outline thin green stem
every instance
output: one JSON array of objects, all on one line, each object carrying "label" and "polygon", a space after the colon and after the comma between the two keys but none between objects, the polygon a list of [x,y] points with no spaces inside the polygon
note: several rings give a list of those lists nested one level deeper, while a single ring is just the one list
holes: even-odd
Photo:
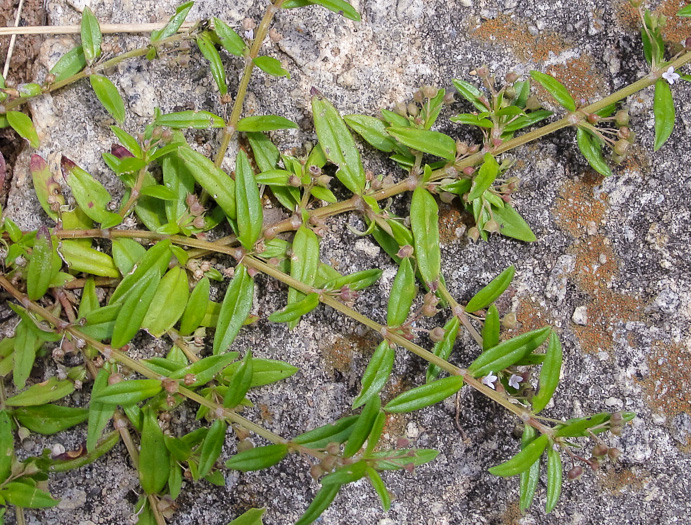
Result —
[{"label": "thin green stem", "polygon": [[249,83],[255,66],[253,61],[258,55],[262,44],[266,37],[275,14],[281,7],[285,0],[277,0],[276,2],[269,5],[256,31],[255,37],[248,53],[245,58],[245,65],[241,79],[230,116],[223,131],[219,148],[215,160],[215,165],[220,168],[231,140],[236,132],[236,128],[242,113]]},{"label": "thin green stem", "polygon": [[481,348],[483,347],[483,341],[482,337],[472,325],[463,307],[457,303],[446,287],[440,282],[438,289],[441,295],[449,304],[453,313],[459,320]]}]

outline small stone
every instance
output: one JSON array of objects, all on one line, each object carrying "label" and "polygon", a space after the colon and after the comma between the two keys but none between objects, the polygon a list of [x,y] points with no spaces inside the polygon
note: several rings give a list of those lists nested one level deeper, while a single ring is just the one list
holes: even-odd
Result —
[{"label": "small stone", "polygon": [[460,5],[464,7],[472,7],[473,3],[472,4],[472,0],[459,0]]},{"label": "small stone", "polygon": [[417,425],[413,422],[409,422],[406,428],[406,436],[412,439],[416,439],[419,435],[419,429]]},{"label": "small stone", "polygon": [[84,10],[86,6],[91,7],[91,0],[67,0],[68,5],[69,5],[79,12],[82,13]]},{"label": "small stone", "polygon": [[583,326],[587,325],[588,321],[587,307],[583,306],[578,306],[575,310],[572,316],[572,321],[577,324]]},{"label": "small stone", "polygon": [[504,0],[504,5],[505,9],[510,10],[508,9],[513,9],[517,6],[518,2],[518,0]]},{"label": "small stone", "polygon": [[586,224],[586,230],[587,234],[592,236],[597,234],[597,224],[593,221],[587,221]]},{"label": "small stone", "polygon": [[607,261],[607,256],[603,253],[599,255],[599,261],[601,264],[605,264]]}]

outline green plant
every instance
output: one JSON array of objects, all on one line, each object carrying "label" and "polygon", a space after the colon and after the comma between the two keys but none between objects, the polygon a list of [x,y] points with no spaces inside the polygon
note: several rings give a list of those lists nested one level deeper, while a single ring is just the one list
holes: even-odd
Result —
[{"label": "green plant", "polygon": [[[249,43],[220,20],[177,33],[192,4],[183,4],[165,28],[153,33],[149,45],[104,61],[101,57],[101,33],[95,16],[86,8],[82,23],[82,44],[55,65],[45,85],[31,84],[3,89],[5,123],[35,146],[39,140],[29,117],[17,110],[25,100],[88,78],[100,102],[119,124],[126,118],[125,107],[115,85],[102,73],[124,60],[145,55],[151,61],[164,49],[186,40],[195,42],[208,62],[222,100],[229,101],[227,82],[217,45],[246,63],[228,120],[206,111],[161,114],[136,138],[115,125],[111,128],[120,145],[102,157],[128,190],[120,205],[112,208],[110,193],[72,160],[62,157],[61,169],[76,206],[67,206],[62,187],[41,157],[33,156],[31,169],[37,197],[56,226],[25,233],[7,216],[2,225],[5,255],[0,284],[16,301],[9,304],[19,320],[13,337],[0,341],[0,373],[11,378],[17,394],[5,397],[0,419],[0,447],[7,451],[0,466],[0,497],[19,510],[55,505],[44,484],[50,472],[76,468],[97,459],[122,440],[139,472],[142,496],[137,506],[140,523],[163,523],[171,510],[165,500],[179,496],[183,476],[223,484],[217,463],[229,426],[237,439],[238,452],[225,465],[242,472],[272,467],[292,452],[313,458],[312,474],[323,486],[299,523],[311,523],[330,504],[342,486],[367,477],[387,510],[391,500],[379,471],[408,470],[435,458],[436,450],[398,448],[384,451],[377,447],[388,414],[419,410],[450,397],[466,384],[514,413],[524,426],[521,452],[489,472],[499,476],[520,475],[522,510],[530,507],[540,474],[540,457],[547,456],[547,511],[557,505],[562,483],[561,452],[575,461],[567,477],[580,476],[580,461],[596,469],[605,455],[615,460],[619,453],[596,436],[604,432],[619,433],[633,413],[603,413],[561,422],[540,416],[558,386],[563,352],[556,331],[547,327],[501,341],[499,309],[493,304],[510,285],[515,270],[511,266],[479,291],[463,308],[448,292],[441,271],[436,195],[447,201],[458,199],[476,221],[467,236],[475,240],[497,233],[530,243],[535,234],[509,203],[516,181],[506,175],[512,164],[502,153],[563,128],[576,127],[578,146],[593,168],[604,175],[611,173],[602,148],[611,146],[614,162],[622,160],[634,136],[618,101],[655,84],[656,150],[671,136],[675,110],[669,85],[691,56],[687,50],[666,60],[659,19],[641,11],[643,45],[651,74],[594,104],[579,108],[565,87],[549,75],[535,71],[530,74],[567,112],[565,117],[521,135],[516,133],[553,115],[530,101],[531,82],[510,74],[499,87],[487,68],[478,69],[481,87],[456,79],[456,91],[476,109],[450,120],[479,128],[483,141],[470,146],[432,129],[448,96],[445,91],[426,86],[394,111],[383,110],[381,119],[363,115],[342,116],[319,92],[313,92],[312,107],[318,144],[301,157],[282,154],[263,132],[297,127],[292,121],[273,115],[240,118],[253,66],[271,75],[288,75],[276,60],[258,55],[276,10],[316,3],[357,20],[358,14],[343,0],[278,0],[270,6]],[[362,387],[352,406],[361,411],[290,439],[276,435],[239,414],[250,390],[291,376],[295,366],[229,350],[243,325],[256,320],[251,315],[257,272],[289,285],[287,307],[270,315],[268,320],[295,328],[302,318],[322,303],[369,327],[382,337],[362,378]],[[357,293],[375,283],[382,273],[377,268],[344,276],[320,260],[320,240],[327,217],[349,212],[361,214],[371,235],[398,265],[384,325],[354,310]],[[87,421],[86,453],[71,459],[42,456],[19,461],[14,457],[14,429],[52,434]],[[390,377],[397,346],[428,361],[427,382],[382,404],[380,392]],[[398,184],[366,172],[349,128],[378,150],[389,153],[405,175]],[[82,362],[43,383],[26,386],[37,355],[50,342],[56,361],[68,354],[81,354]],[[188,434],[164,433],[158,421],[189,400],[198,405],[197,418],[209,422]],[[142,328],[173,343],[166,356],[136,359],[127,355],[128,345]],[[221,144],[213,161],[192,149],[182,131],[187,129],[220,129]],[[473,336],[482,351],[466,369],[448,362],[461,328]],[[265,225],[260,186],[294,215],[287,220]],[[242,150],[237,156],[234,178],[220,168],[228,146],[239,132],[245,134],[252,159]],[[430,328],[431,352],[415,343],[417,325],[441,311],[451,312],[443,327]],[[89,409],[53,404],[93,380]],[[413,192],[408,216],[397,216],[380,202],[406,192]],[[572,450],[576,438],[596,439],[592,458],[582,458]],[[220,303],[210,300],[211,283],[233,274]],[[218,253],[236,261],[221,273],[204,258]],[[331,191],[332,174],[352,196],[342,201]],[[233,233],[212,242],[206,232],[223,231],[227,222]],[[536,393],[528,381],[530,369],[540,366]],[[206,352],[202,341],[211,327],[215,329],[211,351]],[[253,433],[271,444],[253,448],[248,435]],[[115,285],[104,306],[96,290]],[[97,250],[92,241],[106,238],[110,253]],[[144,228],[132,229],[123,222],[134,215]],[[237,519],[259,523],[261,510]],[[81,290],[78,301],[66,291]],[[423,304],[410,312],[419,294]]]}]

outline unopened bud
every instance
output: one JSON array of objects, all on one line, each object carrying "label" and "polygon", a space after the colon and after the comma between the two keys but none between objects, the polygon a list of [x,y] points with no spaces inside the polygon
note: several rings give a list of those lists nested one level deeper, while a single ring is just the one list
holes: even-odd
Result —
[{"label": "unopened bud", "polygon": [[446,204],[450,204],[453,200],[455,198],[455,194],[448,192],[442,192],[440,195],[440,200]]},{"label": "unopened bud", "polygon": [[435,328],[429,332],[430,339],[435,343],[440,341],[443,340],[445,333],[444,329],[441,327],[437,327]]},{"label": "unopened bud", "polygon": [[318,465],[313,465],[310,469],[310,473],[311,477],[315,480],[318,480],[324,473],[324,471],[321,466],[317,464]]},{"label": "unopened bud", "polygon": [[479,229],[476,227],[472,227],[468,229],[467,234],[468,238],[474,242],[478,241],[480,234]]},{"label": "unopened bud", "polygon": [[599,443],[593,448],[592,452],[593,456],[600,457],[601,457],[607,454],[608,450],[608,448],[605,444]]},{"label": "unopened bud", "polygon": [[198,229],[203,229],[205,225],[205,220],[203,216],[197,216],[193,221],[193,226]]},{"label": "unopened bud", "polygon": [[489,76],[489,71],[487,67],[483,65],[475,71],[480,78],[485,78]]},{"label": "unopened bud", "polygon": [[457,143],[456,141],[456,151],[458,155],[465,155],[468,151],[468,145],[467,143],[458,141]]},{"label": "unopened bud", "polygon": [[108,383],[109,385],[113,385],[118,383],[122,381],[122,376],[119,374],[111,374],[108,379]]},{"label": "unopened bud", "polygon": [[630,145],[628,141],[621,139],[615,143],[613,150],[618,155],[625,155]]},{"label": "unopened bud", "polygon": [[576,466],[569,470],[567,474],[567,478],[570,480],[575,480],[580,478],[583,472],[583,470],[581,466]]},{"label": "unopened bud", "polygon": [[531,96],[527,99],[526,104],[526,109],[533,111],[541,108],[542,107],[540,103],[536,97],[535,96]]},{"label": "unopened bud", "polygon": [[595,113],[588,114],[587,121],[591,124],[597,124],[601,118],[600,116]]},{"label": "unopened bud", "polygon": [[508,329],[512,329],[516,327],[517,323],[517,318],[515,312],[509,312],[502,318],[501,323],[504,328]]},{"label": "unopened bud", "polygon": [[627,110],[619,110],[615,115],[615,121],[616,125],[620,127],[623,126],[627,126],[629,123],[629,114]]},{"label": "unopened bud", "polygon": [[406,245],[401,247],[397,253],[398,258],[407,258],[412,256],[414,251],[413,247],[409,245]]},{"label": "unopened bud", "polygon": [[196,382],[196,376],[193,374],[186,374],[184,378],[184,382],[185,386],[190,386]]},{"label": "unopened bud", "polygon": [[518,80],[519,76],[517,73],[513,71],[508,73],[505,77],[505,81],[509,84],[513,84],[514,83]]},{"label": "unopened bud", "polygon": [[500,227],[499,223],[495,220],[491,219],[485,223],[483,227],[484,230],[491,233],[499,233],[500,231]]},{"label": "unopened bud", "polygon": [[616,461],[621,454],[621,450],[620,450],[616,448],[610,448],[606,451],[608,456],[612,461]]},{"label": "unopened bud", "polygon": [[630,136],[631,132],[630,128],[624,126],[620,128],[619,128],[617,132],[618,139],[622,139],[627,140]]},{"label": "unopened bud", "polygon": [[435,87],[431,86],[426,86],[422,88],[423,95],[427,98],[431,99],[433,98],[437,95],[438,91],[439,90]]},{"label": "unopened bud", "polygon": [[516,96],[516,91],[514,87],[510,86],[506,88],[505,93],[505,98],[509,100],[513,100]]},{"label": "unopened bud", "polygon": [[395,104],[394,108],[394,112],[401,116],[407,117],[407,108],[405,103],[399,101]]},{"label": "unopened bud", "polygon": [[288,180],[288,184],[293,187],[299,187],[302,185],[300,179],[295,175],[291,175]]},{"label": "unopened bud", "polygon": [[246,451],[254,448],[254,447],[253,443],[248,439],[246,438],[239,441],[238,440],[237,447],[238,453]]},{"label": "unopened bud", "polygon": [[436,307],[430,304],[427,304],[423,306],[422,311],[422,315],[426,317],[432,317],[436,315],[437,311]]},{"label": "unopened bud", "polygon": [[597,458],[596,457],[592,457],[588,460],[588,464],[593,471],[595,471],[599,470],[600,466],[600,464]]},{"label": "unopened bud", "polygon": [[[443,98],[443,103],[446,105],[450,105],[454,102],[455,96],[454,98],[454,93],[446,93]],[[691,46],[687,46],[687,47],[691,47]]]},{"label": "unopened bud", "polygon": [[280,42],[283,38],[282,34],[277,31],[273,28],[271,28],[269,32],[269,37],[271,41],[271,42],[276,43]]},{"label": "unopened bud", "polygon": [[407,106],[406,110],[408,115],[415,117],[419,114],[419,108],[417,104],[410,102]]},{"label": "unopened bud", "polygon": [[687,37],[684,43],[684,47],[688,49],[691,49],[691,37]]},{"label": "unopened bud", "polygon": [[422,90],[417,90],[413,95],[413,100],[418,103],[422,103],[424,99],[424,96]]}]

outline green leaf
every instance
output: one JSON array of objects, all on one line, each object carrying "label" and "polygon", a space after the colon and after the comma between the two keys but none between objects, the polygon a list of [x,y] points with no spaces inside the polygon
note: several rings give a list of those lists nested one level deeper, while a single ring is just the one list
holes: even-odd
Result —
[{"label": "green leaf", "polygon": [[111,338],[115,322],[121,305],[118,302],[117,304],[105,306],[92,311],[88,313],[84,316],[85,324],[79,328],[81,332],[100,341]]},{"label": "green leaf", "polygon": [[122,275],[126,275],[132,271],[139,260],[143,257],[147,250],[138,242],[133,239],[124,238],[120,239],[117,238],[112,240],[112,247],[113,261]]},{"label": "green leaf", "polygon": [[237,518],[232,521],[227,525],[263,525],[262,516],[266,509],[262,508],[255,508],[247,511]]},{"label": "green leaf", "polygon": [[228,52],[236,56],[242,56],[246,48],[246,45],[243,39],[227,24],[218,18],[214,17],[213,19],[214,31],[218,37],[221,44]]},{"label": "green leaf", "polygon": [[487,350],[499,344],[500,340],[500,320],[498,310],[495,304],[491,304],[487,311],[482,332],[483,344],[483,350]]},{"label": "green leaf", "polygon": [[381,406],[381,401],[378,395],[372,395],[363,408],[358,419],[352,428],[351,434],[344,450],[344,457],[350,457],[359,451],[369,435],[380,412]]},{"label": "green leaf", "polygon": [[673,131],[675,120],[675,108],[670,85],[665,79],[658,79],[655,84],[654,106],[655,124],[655,132],[654,151],[658,150],[666,143]]},{"label": "green leaf", "polygon": [[176,10],[175,15],[172,16],[164,28],[151,32],[151,42],[152,44],[174,35],[179,29],[185,20],[194,3],[192,0],[179,6]]},{"label": "green leaf", "polygon": [[97,393],[92,394],[92,401],[110,405],[130,406],[154,396],[162,391],[161,381],[154,379],[143,379],[141,380],[124,380],[117,383],[107,385]]},{"label": "green leaf", "polygon": [[125,276],[116,289],[110,299],[110,304],[114,304],[120,302],[124,302],[132,292],[135,286],[153,269],[158,270],[159,275],[163,273],[168,266],[172,255],[170,250],[171,244],[170,240],[165,240],[161,241],[146,251],[136,263],[131,272]]},{"label": "green leaf", "polygon": [[89,6],[85,6],[82,13],[81,28],[81,37],[83,52],[86,62],[90,65],[101,56],[101,48],[102,36],[99,23]]},{"label": "green leaf", "polygon": [[210,282],[207,276],[197,283],[193,290],[181,319],[180,328],[181,335],[188,335],[194,332],[200,326],[205,314],[207,306],[209,302]]},{"label": "green leaf", "polygon": [[244,132],[259,132],[276,130],[281,129],[297,129],[299,126],[290,120],[280,116],[274,115],[264,115],[262,116],[256,116],[246,117],[240,120],[237,125],[237,131]]},{"label": "green leaf", "polygon": [[68,379],[60,380],[55,377],[49,379],[41,383],[33,385],[22,392],[6,400],[5,404],[9,406],[37,406],[61,399],[74,392],[74,383]]},{"label": "green leaf", "polygon": [[8,503],[17,507],[28,508],[46,508],[58,505],[59,501],[52,498],[50,494],[37,488],[38,487],[19,481],[14,481],[5,485],[0,491],[0,496]]},{"label": "green leaf", "polygon": [[[310,286],[314,284],[319,265],[319,239],[313,231],[302,225],[298,230],[293,240],[290,270],[291,277],[301,282]],[[288,292],[288,305],[297,302],[305,295],[291,287]],[[292,328],[297,325],[298,321],[296,318],[288,327]]]},{"label": "green leaf", "polygon": [[440,274],[441,259],[439,237],[439,210],[434,198],[424,187],[420,186],[414,191],[410,208],[410,219],[414,242],[415,254],[418,264],[418,269],[423,280],[428,286],[437,281]]},{"label": "green leaf", "polygon": [[367,463],[362,460],[351,464],[344,465],[321,479],[321,484],[324,486],[334,485],[339,486],[357,481],[366,475]]},{"label": "green leaf", "polygon": [[577,130],[577,141],[579,149],[592,168],[604,176],[611,176],[612,173],[610,168],[602,154],[602,145],[600,140],[592,135],[591,132],[583,128],[579,127]]},{"label": "green leaf", "polygon": [[45,435],[51,435],[75,426],[86,420],[88,416],[88,411],[83,408],[62,406],[50,404],[26,407],[17,408],[12,415],[25,427],[34,432]]},{"label": "green leaf", "polygon": [[126,344],[134,337],[141,327],[150,306],[156,293],[161,278],[158,268],[153,268],[132,288],[131,292],[124,301],[116,319],[114,329],[114,333],[111,341],[112,347],[119,348]]},{"label": "green leaf", "polygon": [[110,126],[111,131],[115,134],[117,138],[121,145],[127,149],[135,158],[143,158],[143,153],[137,139],[117,126]]},{"label": "green leaf", "polygon": [[495,158],[488,152],[484,157],[484,161],[473,181],[473,186],[468,196],[468,201],[471,201],[480,197],[491,187],[499,172],[499,165]]},{"label": "green leaf", "polygon": [[259,56],[252,60],[255,65],[260,69],[266,73],[273,76],[284,77],[290,78],[290,74],[287,70],[282,67],[281,62],[277,59],[272,57],[266,56]]},{"label": "green leaf", "polygon": [[292,442],[314,449],[325,448],[330,442],[343,443],[349,438],[353,428],[359,417],[358,415],[343,417],[332,424],[325,425],[304,433],[294,438]]},{"label": "green leaf", "polygon": [[[540,461],[535,461],[528,470],[521,472],[520,477],[520,508],[521,512],[525,512],[532,504],[539,479],[540,469]],[[522,437],[521,448],[524,449],[534,440],[537,434],[536,430],[529,425],[525,425]]]},{"label": "green leaf", "polygon": [[676,16],[685,17],[691,17],[691,4],[690,4],[680,9],[676,14]]},{"label": "green leaf", "polygon": [[220,169],[216,167],[214,163],[206,157],[186,146],[181,146],[178,151],[178,154],[195,179],[211,196],[218,204],[227,216],[232,219],[236,219],[235,185],[234,181],[224,172]]},{"label": "green leaf", "polygon": [[502,272],[487,285],[478,292],[468,303],[466,307],[466,312],[475,312],[488,306],[494,302],[510,285],[515,273],[515,267],[512,265]]},{"label": "green leaf", "polygon": [[209,382],[229,364],[237,358],[238,352],[229,352],[218,356],[208,356],[187,366],[178,369],[171,373],[166,374],[172,379],[182,379],[189,374],[193,375],[195,379],[193,383],[187,386],[191,388],[203,385]]},{"label": "green leaf", "polygon": [[166,114],[156,116],[155,125],[169,127],[173,129],[184,129],[189,128],[200,129],[225,128],[225,122],[223,118],[208,111],[183,111],[179,112]]},{"label": "green leaf", "polygon": [[34,365],[37,350],[41,347],[43,343],[35,332],[31,330],[29,322],[22,320],[15,330],[13,362],[13,381],[15,386],[20,389],[24,387]]},{"label": "green leaf", "polygon": [[243,400],[251,385],[253,373],[253,367],[252,352],[248,351],[240,364],[228,381],[228,387],[223,402],[223,406],[227,408],[233,408],[239,405]]},{"label": "green leaf", "polygon": [[90,453],[95,449],[100,439],[104,429],[112,418],[115,410],[115,405],[109,405],[96,401],[94,398],[101,395],[108,383],[109,372],[104,369],[100,369],[95,379],[91,392],[92,398],[89,404],[88,416],[87,449]]},{"label": "green leaf", "polygon": [[311,293],[294,303],[289,304],[282,310],[273,313],[268,317],[269,321],[277,323],[291,322],[296,320],[315,309],[319,304],[319,294],[315,293]]},{"label": "green leaf", "polygon": [[213,351],[214,355],[225,352],[229,348],[251,310],[254,293],[254,280],[248,275],[247,270],[243,265],[237,265],[235,271],[235,275],[227,290],[222,304],[213,345]]},{"label": "green leaf", "polygon": [[349,19],[360,22],[361,18],[358,12],[345,0],[288,0],[282,4],[283,8],[287,9],[312,5],[320,5],[331,11],[341,15]]},{"label": "green leaf", "polygon": [[463,387],[463,378],[458,376],[450,376],[412,389],[398,396],[388,403],[384,408],[385,411],[394,413],[411,412],[437,403],[458,392]]},{"label": "green leaf", "polygon": [[515,209],[511,205],[507,204],[502,208],[492,208],[493,217],[500,225],[502,235],[527,242],[534,242],[536,238],[530,227]]},{"label": "green leaf", "polygon": [[31,119],[24,113],[17,111],[7,111],[5,115],[9,124],[20,136],[28,141],[33,148],[38,148],[40,144],[38,135]]},{"label": "green leaf", "polygon": [[538,71],[532,70],[530,74],[532,78],[543,86],[554,98],[557,102],[569,111],[572,112],[576,111],[576,106],[575,102],[564,85],[552,76]]},{"label": "green leaf", "polygon": [[255,161],[261,172],[275,169],[280,157],[280,153],[277,147],[262,133],[254,133],[248,132],[247,135],[253,154]]},{"label": "green leaf", "polygon": [[105,277],[119,278],[120,274],[113,259],[107,254],[85,245],[76,240],[61,240],[59,248],[59,252],[71,270],[75,272],[84,272],[88,274]]},{"label": "green leaf", "polygon": [[143,411],[143,425],[141,439],[139,464],[138,469],[141,488],[148,494],[155,494],[161,492],[168,481],[170,470],[170,453],[165,445],[163,433],[159,425],[156,411],[147,406]]},{"label": "green leaf", "polygon": [[519,474],[529,469],[534,463],[538,461],[546,447],[549,439],[547,435],[542,435],[534,440],[513,457],[505,462],[489,469],[490,473],[497,476],[508,477]]},{"label": "green leaf", "polygon": [[411,465],[418,466],[431,461],[435,459],[440,452],[433,449],[400,449],[398,450],[386,450],[368,454],[368,459],[377,460],[372,465],[375,470],[399,470]]},{"label": "green leaf", "polygon": [[562,484],[562,463],[559,451],[554,448],[558,445],[550,445],[547,449],[547,492],[545,509],[546,513],[550,513],[555,507],[560,497]]},{"label": "green leaf", "polygon": [[60,192],[61,188],[51,173],[47,163],[41,156],[35,154],[31,156],[30,167],[34,189],[37,197],[46,214],[56,221],[59,215],[51,207],[50,201],[58,205],[65,205],[65,200]]},{"label": "green leaf", "polygon": [[66,157],[64,155],[61,160],[61,167],[65,178],[77,203],[86,216],[95,221],[100,223],[104,227],[109,227],[114,226],[120,223],[122,219],[119,215],[108,211],[108,205],[111,199],[111,196],[101,183],[96,180],[88,173]]},{"label": "green leaf", "polygon": [[241,150],[237,157],[236,166],[235,196],[237,213],[238,235],[238,239],[247,251],[252,251],[256,242],[260,237],[263,225],[263,212],[261,200],[258,187],[248,160],[246,154]]},{"label": "green leaf", "polygon": [[213,468],[216,461],[220,455],[224,444],[227,425],[222,419],[216,419],[212,424],[205,438],[200,451],[198,477],[203,477],[210,473]]},{"label": "green leaf", "polygon": [[92,87],[98,99],[110,115],[119,123],[125,122],[125,109],[123,101],[116,86],[107,77],[93,73],[89,78]]},{"label": "green leaf", "polygon": [[486,112],[489,108],[481,102],[480,98],[484,96],[478,88],[467,82],[462,80],[454,79],[453,84],[461,96],[475,106],[480,112]]},{"label": "green leaf", "polygon": [[408,317],[410,309],[417,294],[417,290],[415,282],[415,273],[409,258],[402,258],[398,271],[393,283],[391,292],[389,297],[387,313],[387,325],[391,327],[402,325]]},{"label": "green leaf", "polygon": [[[448,321],[444,327],[444,336],[442,340],[435,343],[433,350],[434,355],[447,361],[453,349],[457,337],[460,324],[459,318],[455,316],[450,320]],[[431,363],[428,366],[426,374],[426,382],[428,383],[437,378],[442,369]]]},{"label": "green leaf", "polygon": [[486,128],[494,128],[494,123],[490,119],[473,114],[459,114],[449,119],[453,122],[466,125],[469,125]]},{"label": "green leaf", "polygon": [[455,159],[456,153],[456,144],[454,139],[442,133],[434,131],[405,127],[389,127],[386,131],[401,143],[415,150],[441,157],[450,161]]},{"label": "green leaf", "polygon": [[[585,418],[570,419],[562,425],[556,427],[554,437],[583,437],[593,433],[600,433],[606,430],[606,426],[600,426],[609,421],[611,417],[610,413],[604,412]],[[636,413],[626,412],[622,414],[624,423],[636,418]]]},{"label": "green leaf", "polygon": [[496,346],[483,352],[467,369],[476,377],[483,376],[491,372],[498,372],[514,364],[519,360],[540,346],[549,335],[551,331],[549,327],[545,327],[518,336],[503,342]]},{"label": "green leaf", "polygon": [[72,49],[60,58],[50,71],[50,74],[54,75],[56,84],[80,72],[86,67],[87,63],[84,53],[83,46],[80,45]]},{"label": "green leaf", "polygon": [[14,458],[14,446],[12,428],[12,424],[10,418],[6,410],[0,410],[0,451],[3,451],[0,454],[0,483],[4,482],[11,474],[12,463]]},{"label": "green leaf", "polygon": [[503,133],[512,133],[535,124],[551,116],[553,112],[546,110],[536,110],[513,119],[503,127]]},{"label": "green leaf", "polygon": [[33,249],[27,269],[27,294],[31,300],[35,301],[41,298],[46,293],[55,274],[59,271],[61,262],[57,254],[57,239],[51,237],[50,233],[45,226],[41,226],[38,230],[36,235]]},{"label": "green leaf", "polygon": [[319,94],[312,97],[312,106],[315,129],[323,152],[327,160],[339,167],[335,175],[343,185],[355,194],[362,194],[366,183],[364,170],[359,153],[352,136],[348,130],[346,125],[335,107],[325,98]]},{"label": "green leaf", "polygon": [[198,35],[196,41],[198,47],[202,54],[209,62],[212,75],[221,95],[227,94],[228,89],[225,70],[219,53],[215,47],[208,32],[205,32]]},{"label": "green leaf", "polygon": [[382,274],[382,270],[376,269],[369,269],[338,277],[328,281],[323,286],[324,288],[330,290],[340,290],[343,286],[347,286],[351,290],[363,290],[378,281]]},{"label": "green leaf", "polygon": [[382,341],[374,352],[366,369],[362,377],[362,385],[360,393],[354,400],[352,407],[354,409],[368,402],[371,398],[379,393],[386,383],[393,368],[395,356],[395,349],[391,348],[387,341]]},{"label": "green leaf", "polygon": [[276,444],[250,449],[239,453],[227,460],[225,464],[227,468],[238,470],[244,472],[265,469],[277,464],[288,454],[288,447],[284,444]]},{"label": "green leaf", "polygon": [[560,377],[562,361],[562,347],[558,335],[552,330],[550,337],[545,359],[542,365],[540,373],[538,393],[533,397],[531,402],[534,414],[539,413],[548,404],[554,393],[558,385]]},{"label": "green leaf", "polygon": [[375,490],[381,501],[384,511],[388,512],[390,508],[391,504],[391,497],[381,477],[378,472],[370,467],[366,468],[366,473],[371,484]]},{"label": "green leaf", "polygon": [[167,272],[159,283],[142,323],[142,328],[147,329],[154,337],[159,337],[173,327],[178,320],[182,316],[189,297],[189,285],[186,271],[177,266]]},{"label": "green leaf", "polygon": [[376,118],[364,115],[348,115],[343,117],[348,126],[362,137],[365,141],[378,150],[385,152],[392,152],[396,147],[396,141],[387,133],[385,123]]},{"label": "green leaf", "polygon": [[314,522],[329,506],[335,498],[340,489],[340,485],[333,485],[323,486],[317,493],[309,506],[305,512],[295,524],[296,525],[308,525]]},{"label": "green leaf", "polygon": [[177,199],[177,195],[171,190],[165,186],[161,185],[154,184],[149,186],[143,187],[140,192],[140,196],[145,197],[150,197],[161,200],[169,201],[173,201]]}]

